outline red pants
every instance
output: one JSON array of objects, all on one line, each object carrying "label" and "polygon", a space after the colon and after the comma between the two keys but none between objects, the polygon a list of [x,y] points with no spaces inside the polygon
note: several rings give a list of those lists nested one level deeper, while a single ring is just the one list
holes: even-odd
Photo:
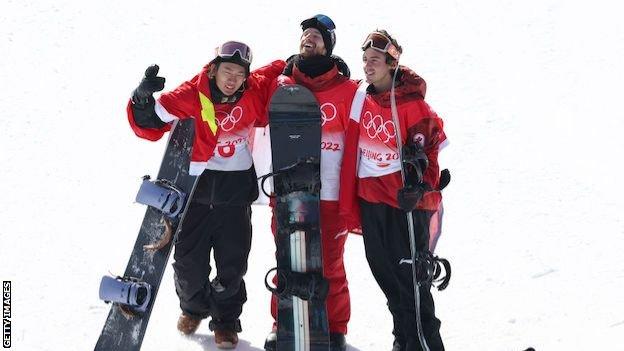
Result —
[{"label": "red pants", "polygon": [[[344,247],[347,237],[346,226],[338,214],[338,202],[334,201],[321,201],[320,207],[321,213],[321,235],[323,255],[323,272],[324,276],[329,282],[329,291],[326,302],[330,332],[347,334],[347,326],[350,316],[350,299],[343,258],[344,251]],[[271,296],[271,313],[275,321],[277,314],[277,299],[275,295]],[[274,236],[276,232],[276,225],[274,209],[274,203],[272,200],[271,204],[273,209],[272,229]],[[277,278],[273,277],[273,283],[277,284]]]}]

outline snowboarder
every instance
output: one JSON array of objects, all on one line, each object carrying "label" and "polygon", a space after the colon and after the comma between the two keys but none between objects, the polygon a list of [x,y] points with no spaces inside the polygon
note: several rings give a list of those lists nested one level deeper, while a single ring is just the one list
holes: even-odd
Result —
[{"label": "snowboarder", "polygon": [[[302,33],[299,45],[299,53],[290,57],[287,61],[287,65],[282,76],[277,79],[275,85],[290,84],[299,84],[311,90],[319,103],[322,114],[321,161],[321,229],[323,273],[329,284],[329,291],[326,301],[330,334],[331,350],[346,350],[345,336],[350,315],[350,299],[343,259],[344,246],[347,238],[348,225],[338,214],[338,199],[340,184],[340,171],[344,150],[345,128],[348,124],[351,102],[358,85],[356,81],[349,79],[350,73],[345,61],[331,54],[336,42],[335,25],[329,17],[319,14],[301,22]],[[265,341],[265,350],[276,350],[276,323]],[[277,313],[277,300],[274,294],[271,301],[271,312],[275,321]]]},{"label": "snowboarder", "polygon": [[[412,212],[416,251],[422,253],[428,252],[429,224],[431,216],[441,201],[438,153],[447,143],[442,121],[424,100],[426,85],[424,80],[406,66],[397,66],[402,47],[384,29],[368,34],[362,46],[364,75],[368,84],[361,112],[351,118],[347,136],[347,147],[342,173],[343,179],[352,179],[353,187],[341,187],[341,213],[352,220],[360,219],[367,260],[373,275],[388,301],[388,307],[393,319],[394,351],[413,351],[422,349],[417,331],[417,318],[421,318],[424,337],[429,349],[438,351],[444,349],[439,330],[440,322],[435,316],[433,299],[430,290],[430,284],[422,284],[420,288],[420,317],[416,312],[414,287],[411,263],[410,241],[406,212]],[[422,181],[415,181],[417,175],[409,172],[406,178],[412,186],[409,193],[400,192],[404,187],[402,176],[402,167],[396,135],[402,136],[401,142],[404,151],[424,149],[424,155],[416,164],[422,174]],[[394,124],[391,92],[393,84],[399,125]]]},{"label": "snowboarder", "polygon": [[[170,127],[171,122],[177,119],[195,118],[196,131],[189,172],[200,177],[190,206],[175,245],[174,259],[175,285],[182,312],[177,325],[179,331],[186,335],[194,333],[202,320],[210,316],[209,328],[214,331],[216,346],[220,348],[236,348],[241,327],[239,317],[247,297],[244,280],[251,243],[251,204],[258,196],[256,176],[247,139],[254,126],[263,126],[267,123],[265,114],[270,85],[283,70],[285,62],[277,61],[250,73],[253,52],[245,43],[229,41],[216,48],[216,57],[203,68],[201,72],[172,91],[162,94],[156,101],[151,94],[163,90],[165,79],[157,76],[159,66],[151,66],[134,92],[128,107],[129,122],[137,136],[150,140],[159,140]],[[217,276],[210,282],[210,255],[213,249]]]}]

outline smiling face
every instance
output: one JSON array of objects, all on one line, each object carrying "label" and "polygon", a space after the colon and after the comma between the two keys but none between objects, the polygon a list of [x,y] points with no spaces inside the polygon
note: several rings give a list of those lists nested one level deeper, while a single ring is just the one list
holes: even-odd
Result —
[{"label": "smiling face", "polygon": [[379,93],[390,89],[392,81],[392,71],[396,66],[395,61],[391,64],[386,63],[386,54],[369,47],[369,48],[364,51],[363,56],[363,68],[366,82],[375,86],[375,88]]},{"label": "smiling face", "polygon": [[327,51],[324,44],[323,38],[319,30],[315,28],[308,28],[303,31],[300,41],[300,54],[305,58],[315,56],[325,55]]},{"label": "smiling face", "polygon": [[224,95],[229,96],[233,95],[236,91],[240,89],[246,78],[246,71],[244,67],[240,65],[234,63],[228,62],[221,62],[218,66],[215,74],[215,78],[216,84],[218,88]]}]

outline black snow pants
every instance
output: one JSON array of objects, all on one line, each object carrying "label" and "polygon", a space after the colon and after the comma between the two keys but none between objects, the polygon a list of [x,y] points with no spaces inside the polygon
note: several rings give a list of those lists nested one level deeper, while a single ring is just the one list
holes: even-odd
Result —
[{"label": "black snow pants", "polygon": [[[250,203],[257,197],[257,185],[253,168],[248,171],[233,172],[205,171],[199,181],[198,185],[175,244],[173,268],[176,290],[183,313],[199,319],[212,316],[211,329],[240,329],[239,319],[242,312],[242,308],[247,299],[245,284],[243,278],[247,270],[247,263],[252,240],[251,207]],[[212,252],[217,272],[212,282],[209,277],[212,270],[210,257]]]},{"label": "black snow pants", "polygon": [[[212,316],[213,321],[221,321],[225,323],[237,321],[242,312],[242,307],[247,298],[243,277],[247,270],[247,261],[251,244],[251,206],[221,206],[213,207],[192,202],[175,246],[174,263],[176,290],[180,300],[180,307],[185,314],[202,319]],[[212,250],[216,267],[216,277],[211,283],[209,276],[211,272],[210,255]]]},{"label": "black snow pants", "polygon": [[[400,263],[403,259],[411,260],[411,256],[406,215],[404,211],[385,204],[375,203],[370,203],[360,199],[363,237],[367,260],[374,277],[388,300],[388,307],[393,317],[395,342],[401,345],[400,351],[422,351],[418,337],[415,310],[414,289],[411,264],[407,262]],[[430,289],[430,285],[423,285],[419,288],[421,303],[421,317],[425,339],[431,351],[441,351],[445,349],[439,332],[440,322],[435,316],[434,302]],[[430,212],[415,210],[413,216],[417,251],[423,251],[428,249]]]}]

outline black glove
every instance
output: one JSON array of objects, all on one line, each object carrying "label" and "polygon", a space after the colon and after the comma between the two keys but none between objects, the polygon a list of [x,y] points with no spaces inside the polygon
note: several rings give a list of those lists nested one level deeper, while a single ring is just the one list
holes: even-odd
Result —
[{"label": "black glove", "polygon": [[146,69],[145,74],[138,87],[134,90],[132,98],[134,104],[141,105],[146,105],[153,101],[153,93],[164,89],[165,79],[164,77],[158,77],[159,66],[155,64],[150,66]]},{"label": "black glove", "polygon": [[402,149],[403,156],[402,154],[403,167],[405,171],[405,181],[407,185],[414,185],[422,183],[424,174],[429,164],[428,159],[421,145],[417,143],[409,143],[404,145]]},{"label": "black glove", "polygon": [[336,55],[332,55],[331,57],[332,59],[335,63],[340,73],[344,76],[348,78],[350,78],[350,71],[348,66],[344,60],[338,56]]},{"label": "black glove", "polygon": [[444,189],[450,183],[451,179],[450,171],[447,169],[445,169],[441,171],[438,189],[440,191]]},{"label": "black glove", "polygon": [[144,78],[141,81],[138,87],[133,91],[132,98],[132,109],[135,122],[139,127],[146,128],[152,128],[159,129],[166,125],[158,116],[155,111],[155,100],[152,95],[155,92],[163,90],[165,81],[165,78],[157,76],[159,69],[159,65],[152,65],[146,69]]},{"label": "black glove", "polygon": [[397,195],[397,199],[399,208],[407,212],[415,210],[418,203],[422,198],[426,192],[431,190],[431,187],[426,183],[422,183],[414,185],[408,185],[398,190]]},{"label": "black glove", "polygon": [[410,136],[407,143],[402,148],[402,166],[404,170],[404,178],[405,186],[397,192],[397,200],[400,208],[407,212],[414,210],[417,204],[422,198],[425,192],[431,190],[430,186],[424,182],[424,173],[428,166],[428,159],[423,147],[420,143],[420,140],[416,140]]}]

